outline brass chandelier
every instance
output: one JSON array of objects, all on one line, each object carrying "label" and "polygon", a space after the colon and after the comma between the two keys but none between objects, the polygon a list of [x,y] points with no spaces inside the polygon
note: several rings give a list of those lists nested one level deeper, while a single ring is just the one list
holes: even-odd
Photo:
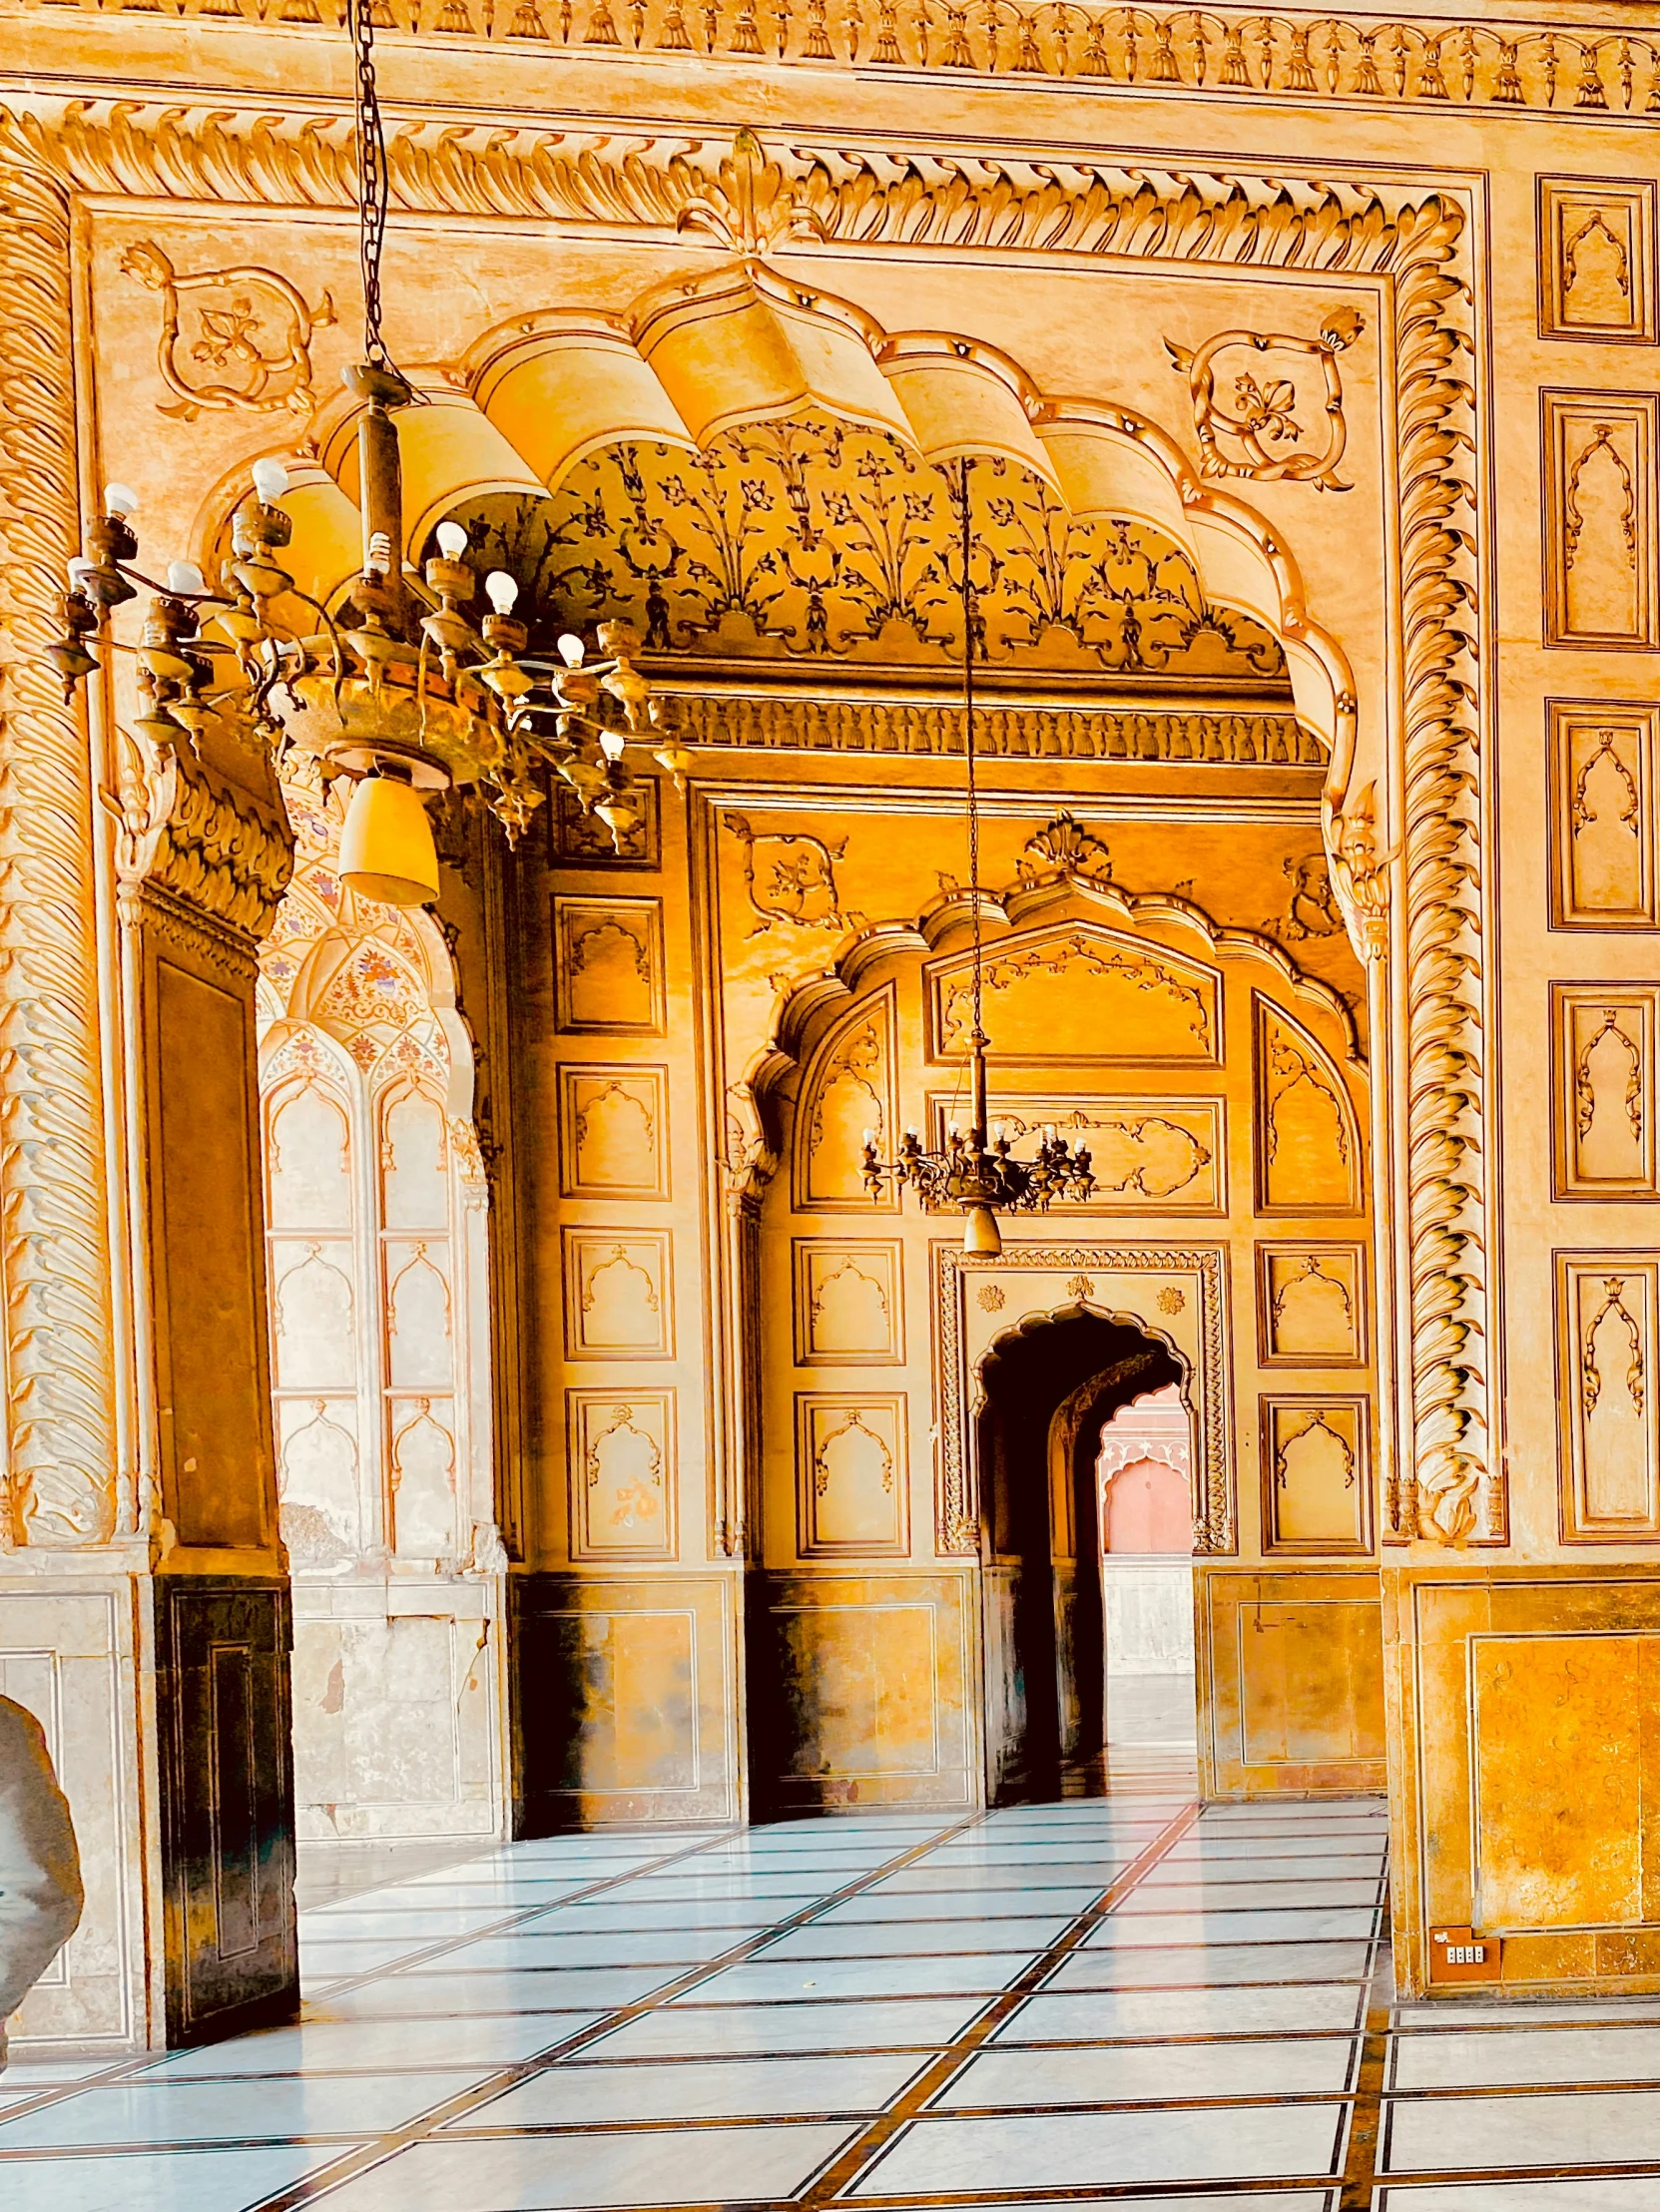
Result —
[{"label": "brass chandelier", "polygon": [[1087,1200],[1095,1185],[1089,1149],[1071,1146],[1052,1124],[1043,1129],[1035,1160],[1016,1159],[1003,1123],[988,1132],[987,1037],[983,1025],[983,961],[973,669],[977,620],[971,571],[972,541],[968,458],[960,463],[960,597],[964,655],[963,676],[968,891],[971,922],[971,1023],[969,1037],[970,1106],[968,1131],[949,1125],[943,1150],[926,1150],[916,1127],[905,1129],[895,1162],[878,1159],[875,1131],[864,1131],[862,1174],[867,1192],[877,1197],[888,1182],[915,1189],[927,1209],[957,1206],[965,1214],[964,1251],[994,1258],[1002,1249],[997,1213],[1044,1211],[1057,1199]]},{"label": "brass chandelier", "polygon": [[[618,850],[645,815],[629,757],[644,744],[681,789],[693,759],[678,736],[678,702],[654,696],[638,664],[640,633],[624,620],[598,624],[596,660],[574,633],[559,637],[557,661],[528,657],[528,628],[515,614],[519,585],[504,569],[482,577],[487,612],[473,619],[481,581],[467,557],[468,532],[455,520],[438,524],[435,553],[417,575],[403,563],[402,483],[395,413],[419,397],[388,355],[381,333],[380,263],[388,199],[387,157],[375,86],[370,0],[346,0],[353,49],[359,239],[364,300],[364,356],[344,377],[362,404],[357,431],[363,564],[333,612],[301,590],[281,560],[294,528],[281,503],[289,482],[281,461],[262,458],[235,517],[217,589],[190,560],[172,560],[161,583],[140,569],[135,494],[113,482],[70,567],[59,636],[48,650],[69,701],[108,648],[136,656],[140,710],[135,727],[165,755],[219,727],[282,764],[299,754],[355,784],[342,831],[339,873],[350,889],[390,903],[421,904],[438,895],[437,858],[425,802],[434,791],[475,788],[515,842],[541,800],[543,774],[551,769],[606,826]],[[111,636],[108,615],[143,591],[150,594],[136,645]],[[298,628],[279,618],[282,602],[310,610]]]}]

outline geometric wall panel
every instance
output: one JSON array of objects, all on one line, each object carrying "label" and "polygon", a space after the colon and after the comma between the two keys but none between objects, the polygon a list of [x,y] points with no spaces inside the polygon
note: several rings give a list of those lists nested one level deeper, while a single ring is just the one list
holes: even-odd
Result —
[{"label": "geometric wall panel", "polygon": [[[1023,1093],[996,1093],[988,1100],[988,1124],[994,1134],[1000,1127],[1017,1154],[1032,1151],[1046,1127],[1090,1151],[1095,1186],[1086,1200],[1056,1199],[1057,1210],[1128,1214],[1218,1213],[1225,1210],[1225,1104],[1221,1098],[1168,1098],[1143,1094],[1124,1099],[1043,1096]],[[944,1146],[951,1121],[964,1118],[961,1099],[934,1094],[929,1097],[928,1125],[935,1146]]]},{"label": "geometric wall panel", "polygon": [[1556,1288],[1562,1536],[1568,1542],[1625,1541],[1660,1534],[1660,1412],[1655,1374],[1655,1325],[1660,1306],[1660,1259],[1623,1253],[1557,1253]]},{"label": "geometric wall panel", "polygon": [[[1657,1906],[1651,1811],[1658,1782],[1651,1704],[1660,1675],[1660,1639],[1654,1633],[1477,1634],[1469,1639],[1470,1760],[1475,1816],[1469,1827],[1476,1854],[1471,1872],[1472,1908],[1480,1926],[1497,1934],[1518,1930],[1608,1929],[1652,1923]],[[1581,1833],[1591,1807],[1595,1808],[1597,1848],[1563,1848],[1563,1840]]]},{"label": "geometric wall panel", "polygon": [[567,1228],[564,1233],[566,1356],[572,1359],[652,1359],[673,1357],[673,1334],[670,1233]]},{"label": "geometric wall panel", "polygon": [[553,900],[557,1029],[563,1033],[661,1034],[665,1027],[661,902],[655,899],[590,898],[558,895]]},{"label": "geometric wall panel", "polygon": [[[984,967],[985,1025],[992,1033],[991,1060],[1007,1065],[1144,1063],[1164,1061],[1219,1064],[1222,1058],[1220,977],[1214,969],[1091,923],[1073,923],[1010,937],[986,952]],[[972,1013],[971,964],[955,955],[928,970],[929,1059],[950,1061],[965,1052]]]},{"label": "geometric wall panel", "polygon": [[1360,1210],[1359,1135],[1346,1087],[1327,1054],[1285,1011],[1259,995],[1256,999],[1257,1203],[1259,1212],[1322,1213]]},{"label": "geometric wall panel", "polygon": [[872,1134],[879,1157],[895,1156],[894,1041],[894,998],[891,986],[865,1001],[821,1045],[804,1082],[795,1118],[794,1173],[796,1207],[814,1210],[865,1213],[897,1210],[898,1198],[891,1186],[878,1191],[873,1200],[862,1181],[862,1148],[866,1130]]},{"label": "geometric wall panel", "polygon": [[1657,336],[1655,306],[1655,183],[1651,180],[1611,181],[1602,179],[1541,177],[1538,182],[1539,335],[1585,342],[1654,342]]},{"label": "geometric wall panel", "polygon": [[900,1395],[802,1393],[797,1396],[796,1442],[799,1550],[802,1556],[905,1554],[908,1550],[908,1508],[905,1442],[906,1400]]},{"label": "geometric wall panel", "polygon": [[594,1066],[567,1064],[559,1069],[560,1100],[559,1129],[562,1196],[600,1199],[659,1199],[668,1198],[667,1069],[649,1066]]},{"label": "geometric wall panel", "polygon": [[1369,1441],[1369,1401],[1364,1397],[1263,1397],[1260,1420],[1264,1551],[1269,1554],[1370,1552],[1372,1548],[1371,1473]]},{"label": "geometric wall panel", "polygon": [[1660,928],[1654,849],[1656,736],[1660,712],[1653,704],[1553,700],[1547,703],[1551,786],[1552,926],[1563,928],[1626,930]]},{"label": "geometric wall panel", "polygon": [[1552,984],[1550,993],[1552,1048],[1556,1071],[1554,1113],[1553,1188],[1557,1199],[1649,1199],[1657,1196],[1654,1127],[1654,1050],[1660,986],[1624,983]]},{"label": "geometric wall panel", "polygon": [[572,1559],[670,1559],[676,1554],[676,1479],[674,1394],[667,1390],[572,1389],[567,1392],[569,1530]]},{"label": "geometric wall panel", "polygon": [[795,1240],[795,1357],[797,1366],[873,1366],[901,1364],[904,1358],[900,1281],[900,1246],[888,1241],[825,1241]]},{"label": "geometric wall panel", "polygon": [[1365,1365],[1367,1351],[1365,1249],[1358,1244],[1264,1244],[1257,1247],[1258,1281],[1259,1359],[1263,1366],[1346,1367]]},{"label": "geometric wall panel", "polygon": [[1660,590],[1655,571],[1655,509],[1656,423],[1660,394],[1548,391],[1541,394],[1545,513],[1544,636],[1547,646],[1648,649],[1660,641]]}]

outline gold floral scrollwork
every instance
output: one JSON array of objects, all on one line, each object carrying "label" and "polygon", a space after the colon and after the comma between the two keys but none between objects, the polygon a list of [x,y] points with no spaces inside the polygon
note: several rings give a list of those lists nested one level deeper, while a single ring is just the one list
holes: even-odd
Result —
[{"label": "gold floral scrollwork", "polygon": [[894,1480],[894,1456],[884,1440],[866,1421],[860,1407],[848,1407],[842,1423],[822,1438],[816,1451],[813,1467],[815,1493],[822,1498],[827,1494],[832,1474],[829,1456],[831,1447],[853,1431],[867,1438],[875,1445],[881,1464],[880,1484],[884,1493],[891,1494]]},{"label": "gold floral scrollwork", "polygon": [[1626,1279],[1617,1275],[1605,1278],[1603,1302],[1583,1330],[1580,1353],[1581,1399],[1583,1415],[1588,1419],[1600,1396],[1602,1380],[1595,1353],[1596,1337],[1603,1321],[1613,1316],[1623,1323],[1629,1341],[1630,1355],[1627,1370],[1627,1385],[1633,1409],[1639,1416],[1643,1411],[1645,1379],[1642,1330],[1624,1303]]},{"label": "gold floral scrollwork", "polygon": [[1053,874],[1072,874],[1107,882],[1113,875],[1113,864],[1107,844],[1069,813],[1063,813],[1027,839],[1015,868],[1021,883],[1035,883]]},{"label": "gold floral scrollwork", "polygon": [[130,923],[139,919],[142,896],[148,894],[153,918],[166,910],[181,924],[186,916],[224,938],[228,951],[236,939],[258,940],[268,933],[292,872],[292,840],[273,777],[261,766],[205,733],[200,752],[153,745],[122,733],[118,766],[118,792],[122,830],[117,853],[121,912]]},{"label": "gold floral scrollwork", "polygon": [[1624,1105],[1634,1138],[1640,1143],[1643,1136],[1644,1110],[1643,1058],[1641,1048],[1621,1027],[1618,1007],[1602,1008],[1602,1026],[1591,1035],[1578,1054],[1574,1067],[1575,1128],[1581,1141],[1590,1133],[1597,1111],[1596,1087],[1591,1062],[1596,1049],[1607,1039],[1624,1050],[1627,1064]]},{"label": "gold floral scrollwork", "polygon": [[[1328,311],[1317,338],[1233,329],[1216,334],[1195,351],[1168,338],[1164,341],[1174,367],[1187,375],[1201,454],[1201,472],[1205,477],[1313,483],[1317,489],[1341,491],[1353,488],[1336,474],[1348,439],[1337,355],[1355,343],[1366,325],[1362,314],[1344,304]],[[1241,351],[1312,358],[1319,363],[1324,395],[1319,405],[1327,423],[1324,450],[1296,451],[1311,426],[1299,417],[1297,385],[1290,375],[1260,379],[1246,367],[1233,375],[1233,406],[1218,402],[1221,356]]]},{"label": "gold floral scrollwork", "polygon": [[846,838],[830,843],[807,832],[757,832],[745,816],[728,813],[724,822],[743,846],[746,887],[758,920],[750,932],[751,937],[768,932],[781,922],[805,928],[845,931],[863,926],[864,915],[842,907],[833,869],[845,855]]},{"label": "gold floral scrollwork", "polygon": [[1274,1455],[1275,1482],[1278,1489],[1287,1490],[1290,1479],[1289,1454],[1292,1446],[1319,1431],[1331,1438],[1341,1454],[1344,1489],[1354,1489],[1357,1473],[1357,1459],[1354,1447],[1332,1422],[1330,1408],[1318,1407],[1310,1410],[1301,1426],[1284,1434],[1277,1444]]},{"label": "gold floral scrollwork", "polygon": [[1346,811],[1332,815],[1330,863],[1333,883],[1351,921],[1351,937],[1358,955],[1365,961],[1383,958],[1388,942],[1389,869],[1395,854],[1380,850],[1376,822],[1376,782],[1369,783]]},{"label": "gold floral scrollwork", "polygon": [[1603,457],[1610,463],[1619,488],[1620,503],[1619,525],[1627,567],[1635,569],[1638,557],[1638,495],[1633,471],[1615,441],[1615,424],[1601,421],[1594,426],[1593,436],[1574,458],[1567,477],[1563,498],[1563,567],[1570,571],[1578,561],[1586,520],[1582,497],[1584,477],[1592,463]]},{"label": "gold floral scrollwork", "polygon": [[158,369],[174,399],[158,401],[159,411],[190,422],[203,410],[280,411],[307,418],[315,407],[309,346],[315,329],[334,323],[334,307],[326,289],[312,308],[286,277],[250,265],[180,276],[163,249],[151,240],[129,246],[120,264],[123,273],[162,297],[162,327],[158,343]]}]

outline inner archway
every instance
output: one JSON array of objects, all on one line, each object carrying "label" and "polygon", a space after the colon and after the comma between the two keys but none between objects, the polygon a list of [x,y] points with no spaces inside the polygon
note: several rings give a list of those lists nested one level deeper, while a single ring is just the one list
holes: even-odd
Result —
[{"label": "inner archway", "polygon": [[1097,1463],[1103,1426],[1122,1405],[1185,1380],[1184,1368],[1172,1350],[1135,1323],[1072,1306],[995,1344],[980,1367],[982,1400],[976,1431],[981,1500],[983,1737],[987,1802],[996,1805],[1056,1795],[1064,1770],[1099,1758],[1106,1742],[1104,1611]]}]

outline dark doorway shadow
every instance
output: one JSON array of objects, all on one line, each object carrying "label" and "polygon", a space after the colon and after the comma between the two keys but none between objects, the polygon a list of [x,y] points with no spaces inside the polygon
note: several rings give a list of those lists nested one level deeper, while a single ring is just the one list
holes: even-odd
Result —
[{"label": "dark doorway shadow", "polygon": [[983,1400],[976,1429],[981,1505],[986,1792],[992,1806],[1050,1798],[1060,1793],[1062,1767],[1098,1758],[1105,1745],[1105,1653],[1096,1466],[1102,1426],[1123,1403],[1187,1378],[1178,1357],[1135,1325],[1074,1308],[1025,1326],[993,1347],[981,1370]]}]

